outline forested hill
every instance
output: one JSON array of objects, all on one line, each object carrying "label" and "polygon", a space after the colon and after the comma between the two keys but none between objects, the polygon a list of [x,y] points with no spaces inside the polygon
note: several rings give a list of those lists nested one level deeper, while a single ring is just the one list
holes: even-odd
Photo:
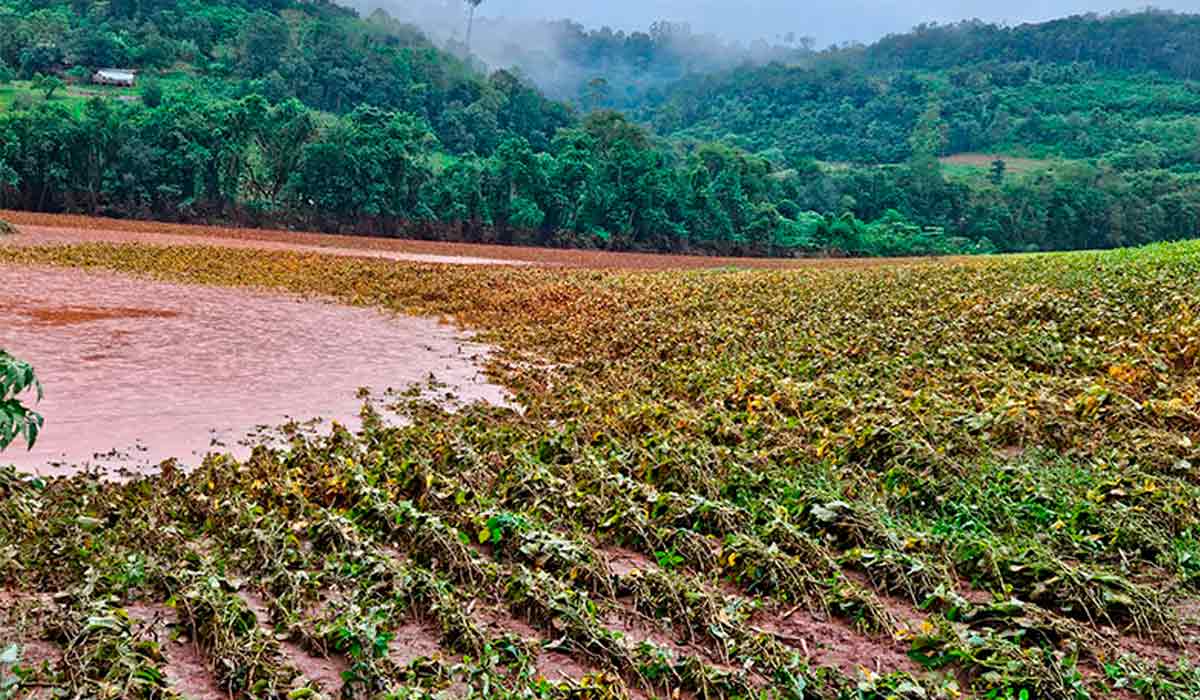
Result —
[{"label": "forested hill", "polygon": [[[1011,46],[1041,46],[1021,32],[970,25],[922,30],[875,44],[816,53],[801,45],[780,54],[789,61],[683,78],[667,89],[629,92],[625,115],[599,109],[582,116],[573,106],[547,98],[516,71],[485,72],[381,11],[364,18],[329,2],[292,0],[138,1],[0,0],[0,207],[156,218],[313,227],[347,232],[622,249],[761,254],[929,254],[1116,246],[1200,235],[1200,89],[1176,74],[1185,63],[1137,65],[1127,53],[1119,66],[1000,51],[1001,58],[957,62],[999,31]],[[647,72],[677,59],[682,46],[700,46],[660,29],[651,40],[572,31],[592,66],[620,66],[636,55]],[[1101,20],[1066,20],[1101,35],[1113,28],[1171,26],[1132,34],[1150,44],[1191,31],[1195,17],[1144,14]],[[89,79],[102,66],[139,70],[135,88],[94,86]],[[993,151],[980,168],[941,165],[937,157],[982,148]],[[599,81],[591,108],[606,105]],[[1138,60],[1158,63],[1161,46]]]},{"label": "forested hill", "polygon": [[146,77],[164,73],[168,85],[211,98],[237,98],[257,94],[277,103],[293,96],[315,110],[346,114],[361,104],[410,113],[427,120],[444,144],[457,150],[493,149],[505,133],[516,134],[546,148],[557,129],[571,122],[567,107],[545,99],[534,89],[502,71],[487,78],[471,70],[463,61],[437,48],[414,27],[390,21],[364,22],[352,11],[326,0],[222,0],[218,2],[149,0],[113,0],[109,2],[73,2],[46,0],[0,0],[0,69],[28,79],[43,73],[86,84],[92,70],[103,66],[141,69]]},{"label": "forested hill", "polygon": [[680,141],[721,142],[762,156],[807,183],[794,202],[804,210],[845,210],[864,220],[895,210],[905,218],[977,238],[985,235],[1005,249],[1050,249],[1131,244],[1158,237],[1200,237],[1200,83],[1188,78],[1200,67],[1200,16],[1149,11],[1100,17],[1084,16],[1010,28],[971,22],[939,27],[925,27],[866,46],[844,47],[761,66],[747,65],[714,74],[688,76],[631,111],[659,133]]},{"label": "forested hill", "polygon": [[936,145],[939,155],[995,149],[1086,159],[1154,143],[1170,165],[1195,154],[1191,117],[1200,113],[1200,87],[1189,78],[1200,77],[1200,15],[1145,12],[1102,17],[1084,16],[1011,28],[973,22],[944,26],[924,26],[866,47],[847,47],[759,66],[745,65],[724,72],[690,76],[644,101],[635,113],[663,133],[707,139],[722,138],[754,151],[771,150],[793,162],[806,159],[862,163],[901,162],[914,153],[910,135],[932,106],[944,139]]},{"label": "forested hill", "polygon": [[1040,23],[1005,27],[974,21],[945,25],[921,25],[911,32],[887,37],[869,47],[865,52],[869,64],[875,67],[918,69],[946,69],[976,63],[1027,61],[1063,63],[1086,63],[1102,70],[1127,71],[1157,71],[1173,77],[1185,79],[1200,78],[1200,16],[1160,11],[1118,13],[1106,16],[1082,15]]}]

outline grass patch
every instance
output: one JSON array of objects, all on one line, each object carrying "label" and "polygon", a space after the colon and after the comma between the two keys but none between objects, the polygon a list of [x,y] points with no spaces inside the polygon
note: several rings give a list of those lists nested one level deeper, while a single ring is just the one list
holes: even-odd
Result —
[{"label": "grass patch", "polygon": [[1020,157],[998,153],[961,153],[940,158],[945,174],[951,178],[966,179],[990,178],[993,171],[994,163],[998,160],[1005,162],[1005,173],[1010,176],[1021,175],[1039,171],[1053,172],[1056,167],[1066,162],[1061,160]]},{"label": "grass patch", "polygon": [[[140,88],[127,88],[111,86],[84,84],[80,85],[70,84],[55,92],[49,102],[66,106],[76,116],[80,116],[87,102],[94,98],[127,100],[136,99],[140,94]],[[14,81],[7,85],[0,85],[0,111],[8,111],[14,109],[14,103],[22,99],[26,100],[28,105],[34,106],[47,103],[44,93],[40,90],[35,89],[30,81]]]}]

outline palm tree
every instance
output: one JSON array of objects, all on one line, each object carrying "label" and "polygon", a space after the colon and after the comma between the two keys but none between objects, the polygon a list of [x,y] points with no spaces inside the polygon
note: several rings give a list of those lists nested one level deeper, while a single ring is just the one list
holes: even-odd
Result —
[{"label": "palm tree", "polygon": [[466,49],[469,57],[470,52],[473,24],[476,9],[482,4],[483,0],[466,0],[469,7],[469,11],[468,26],[466,36]]}]

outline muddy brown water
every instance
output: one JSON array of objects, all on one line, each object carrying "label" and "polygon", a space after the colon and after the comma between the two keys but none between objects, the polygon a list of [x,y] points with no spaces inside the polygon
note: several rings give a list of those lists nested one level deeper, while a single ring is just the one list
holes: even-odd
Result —
[{"label": "muddy brown water", "polygon": [[829,259],[739,258],[547,248],[336,235],[308,232],[220,227],[0,210],[0,218],[17,226],[20,235],[0,237],[0,246],[51,245],[97,242],[122,244],[197,245],[288,251],[381,258],[422,263],[493,265],[525,265],[635,270],[738,268],[786,269],[797,268],[841,268],[854,269],[917,264],[976,263],[988,260],[988,256],[941,258],[833,258]]},{"label": "muddy brown water", "polygon": [[171,284],[112,273],[0,265],[0,347],[35,365],[46,395],[36,409],[45,416],[45,429],[32,452],[19,442],[0,455],[0,462],[43,475],[67,474],[88,465],[146,470],[173,456],[186,465],[198,463],[207,452],[249,453],[242,441],[261,426],[276,426],[288,421],[336,420],[354,429],[362,403],[357,391],[364,386],[376,396],[436,380],[438,397],[451,392],[458,401],[504,403],[506,393],[483,375],[481,366],[490,348],[474,342],[457,329],[433,320],[243,289]]},{"label": "muddy brown water", "polygon": [[297,240],[275,240],[259,238],[238,239],[226,237],[208,237],[160,232],[101,229],[79,229],[52,227],[22,226],[19,234],[0,241],[0,245],[65,245],[87,243],[145,244],[154,245],[200,245],[239,249],[309,253],[347,257],[377,258],[403,262],[434,264],[524,266],[532,263],[489,257],[426,253],[351,245],[358,239],[342,239],[350,241],[348,245],[335,245],[326,239],[314,239],[324,241],[323,245],[304,243]]}]

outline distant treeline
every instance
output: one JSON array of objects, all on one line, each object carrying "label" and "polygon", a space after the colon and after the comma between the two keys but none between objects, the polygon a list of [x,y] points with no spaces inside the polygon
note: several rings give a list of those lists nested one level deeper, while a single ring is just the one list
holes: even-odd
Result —
[{"label": "distant treeline", "polygon": [[329,119],[292,100],[276,105],[254,95],[237,101],[170,99],[156,108],[93,99],[78,116],[56,103],[0,115],[0,206],[41,211],[65,211],[131,217],[314,227],[328,230],[460,240],[603,247],[612,249],[777,254],[836,252],[863,254],[929,254],[991,250],[990,244],[948,237],[941,230],[920,228],[891,211],[872,227],[849,217],[821,217],[805,210],[788,196],[800,192],[800,179],[775,177],[766,162],[725,146],[706,146],[687,156],[650,141],[648,133],[614,113],[595,114],[576,127],[559,130],[548,150],[538,152],[525,138],[510,136],[489,156],[445,154],[425,121],[414,115],[362,107],[344,117]]},{"label": "distant treeline", "polygon": [[1089,63],[1101,69],[1117,71],[1155,71],[1181,79],[1200,78],[1200,15],[1155,10],[1103,15],[1081,15],[1040,23],[1003,27],[976,20],[946,25],[921,25],[911,32],[887,37],[865,49],[866,60],[872,67],[938,70],[985,62],[1008,62],[1031,61],[1063,63]]},{"label": "distant treeline", "polygon": [[971,184],[947,179],[931,156],[885,168],[776,171],[766,160],[726,146],[705,144],[689,152],[659,141],[617,113],[595,113],[576,126],[559,130],[546,150],[538,150],[525,138],[510,135],[489,155],[446,155],[427,123],[416,115],[362,107],[343,117],[329,118],[291,100],[275,105],[256,95],[235,101],[177,97],[156,107],[92,99],[78,115],[55,103],[0,115],[0,205],[13,208],[183,220],[302,226],[350,232],[460,240],[652,250],[782,255],[828,253],[887,255],[1102,247],[1200,235],[1200,178],[1161,171],[1126,173],[1079,164],[1052,175],[1016,176],[999,173],[992,181]]}]

